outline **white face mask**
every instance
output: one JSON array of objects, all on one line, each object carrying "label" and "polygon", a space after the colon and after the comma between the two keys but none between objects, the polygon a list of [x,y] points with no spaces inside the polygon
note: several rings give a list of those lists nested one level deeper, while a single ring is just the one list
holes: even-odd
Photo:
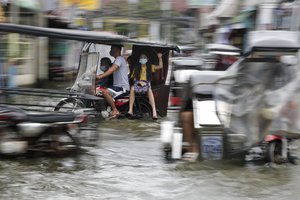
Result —
[{"label": "white face mask", "polygon": [[140,58],[139,60],[140,64],[146,64],[148,60],[145,58]]}]

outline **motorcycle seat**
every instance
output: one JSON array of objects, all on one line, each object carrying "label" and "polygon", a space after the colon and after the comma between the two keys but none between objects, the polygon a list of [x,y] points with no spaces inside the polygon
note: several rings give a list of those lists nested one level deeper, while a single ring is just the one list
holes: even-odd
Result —
[{"label": "motorcycle seat", "polygon": [[64,122],[69,122],[74,121],[76,117],[74,113],[28,113],[27,116],[27,120],[25,121],[40,123],[47,123]]}]

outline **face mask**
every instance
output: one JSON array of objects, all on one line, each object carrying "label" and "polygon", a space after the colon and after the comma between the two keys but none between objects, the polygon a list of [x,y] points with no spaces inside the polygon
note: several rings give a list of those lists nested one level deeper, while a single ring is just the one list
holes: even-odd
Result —
[{"label": "face mask", "polygon": [[108,67],[106,66],[100,66],[101,71],[105,72],[106,71],[108,70]]},{"label": "face mask", "polygon": [[139,60],[140,64],[146,64],[148,60],[146,58],[142,58]]}]

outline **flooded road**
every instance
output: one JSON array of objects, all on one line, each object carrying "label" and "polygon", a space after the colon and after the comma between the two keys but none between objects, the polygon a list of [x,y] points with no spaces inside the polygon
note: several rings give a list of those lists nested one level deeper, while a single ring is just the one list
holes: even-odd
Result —
[{"label": "flooded road", "polygon": [[273,168],[261,165],[214,161],[209,161],[194,163],[179,162],[175,163],[165,163],[162,156],[159,134],[159,123],[148,121],[133,121],[122,119],[124,120],[102,121],[99,132],[100,136],[97,147],[90,147],[86,153],[74,157],[60,158],[45,158],[6,160],[0,160],[1,177],[0,182],[0,199],[110,199],[115,200],[163,199],[167,200],[180,199],[190,200],[199,199],[222,199],[226,200],[239,199],[297,199],[300,194],[299,186],[300,182],[300,165],[284,165]]},{"label": "flooded road", "polygon": [[[293,165],[289,164],[274,167],[225,161],[208,161],[193,163],[186,163],[182,162],[170,163],[164,163],[159,134],[160,122],[120,119],[122,120],[101,121],[98,133],[100,137],[96,147],[91,147],[84,153],[74,157],[58,158],[34,158],[29,159],[21,158],[13,160],[0,160],[0,199],[23,199],[27,200],[54,199],[61,199],[65,200],[73,199],[144,200],[171,200],[178,199],[193,200],[197,199],[222,200],[259,199],[268,200],[286,199],[293,200],[299,199],[300,192],[299,188],[300,182],[300,165]],[[168,118],[173,119],[177,114],[169,113]],[[29,100],[33,102],[37,100],[33,98]],[[39,97],[38,102],[43,102]]]}]

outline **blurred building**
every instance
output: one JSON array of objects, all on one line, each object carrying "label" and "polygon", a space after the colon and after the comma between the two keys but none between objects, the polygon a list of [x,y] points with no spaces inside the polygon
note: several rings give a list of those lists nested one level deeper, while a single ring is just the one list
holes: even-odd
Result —
[{"label": "blurred building", "polygon": [[[73,42],[54,39],[31,37],[32,36],[10,33],[12,34],[1,34],[1,41],[0,48],[1,52],[0,67],[1,74],[4,74],[0,82],[3,86],[5,83],[5,76],[7,76],[9,69],[12,67],[16,68],[16,72],[14,80],[16,86],[23,85],[28,85],[37,83],[41,83],[45,80],[55,77],[62,79],[64,78],[65,72],[74,71],[76,67],[72,61],[70,54],[72,54],[74,44]],[[0,17],[2,21],[17,24],[38,26],[54,28],[80,28],[80,19],[76,18],[79,16],[76,12],[81,12],[85,9],[89,11],[95,9],[99,9],[100,4],[100,0],[92,1],[82,1],[54,0],[50,1],[44,0],[9,0],[1,4]]]},{"label": "blurred building", "polygon": [[[210,0],[196,1],[190,0],[188,3],[188,7],[193,7],[199,9],[199,19],[198,21],[200,34],[204,41],[204,43],[211,43],[211,42],[234,45],[242,49],[245,49],[247,45],[247,33],[252,30],[279,29],[290,29],[292,24],[299,24],[299,19],[297,23],[295,18],[299,18],[300,14],[293,11],[295,7],[296,1],[286,0],[218,0]],[[290,22],[294,19],[294,23]],[[294,17],[291,16],[294,12]]]},{"label": "blurred building", "polygon": [[[12,33],[13,34],[1,34],[1,56],[1,61],[0,66],[2,74],[6,74],[10,71],[15,71],[15,85],[32,84],[38,79],[46,78],[46,68],[47,63],[42,59],[46,56],[41,48],[44,48],[42,40],[40,39]],[[40,11],[39,2],[35,0],[17,0],[13,1],[7,1],[1,5],[3,13],[4,21],[5,22],[20,24],[33,25],[37,26],[43,24],[43,22]],[[15,70],[8,70],[13,67]],[[3,78],[2,80],[2,86],[4,83]]]}]

